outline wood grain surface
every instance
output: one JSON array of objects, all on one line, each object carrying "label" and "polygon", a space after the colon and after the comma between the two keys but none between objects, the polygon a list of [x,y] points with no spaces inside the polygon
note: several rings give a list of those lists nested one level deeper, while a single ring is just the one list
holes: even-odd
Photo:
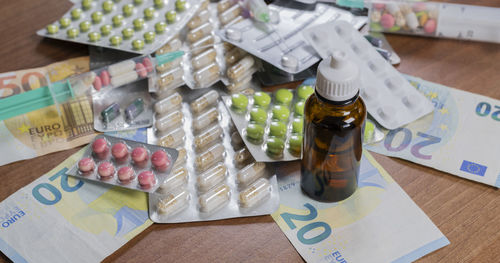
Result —
[{"label": "wood grain surface", "polygon": [[[452,244],[422,258],[417,262],[500,262],[500,192],[495,188],[467,180],[406,161],[374,154],[377,161],[383,166],[447,237]],[[105,262],[300,262],[303,260],[270,216],[169,225],[154,224],[107,258]],[[474,42],[393,35],[387,35],[388,40],[403,61],[397,68],[402,72],[445,85],[495,98],[500,100],[500,44]],[[57,19],[71,7],[71,2],[63,0],[0,0],[0,59],[0,72],[5,72],[41,66],[57,61],[89,54],[86,46],[57,40],[45,39],[36,35],[37,30]],[[18,162],[0,167],[0,201],[4,199],[51,169],[79,149],[72,149],[29,160]],[[450,2],[500,7],[500,0],[480,1],[464,0]],[[10,262],[3,254],[0,261]]]}]

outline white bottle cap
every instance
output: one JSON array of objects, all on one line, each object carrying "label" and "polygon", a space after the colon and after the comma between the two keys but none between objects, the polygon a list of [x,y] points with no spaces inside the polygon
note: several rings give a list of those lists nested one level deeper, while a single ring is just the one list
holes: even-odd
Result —
[{"label": "white bottle cap", "polygon": [[318,66],[316,90],[320,96],[332,101],[344,101],[353,98],[358,92],[361,85],[359,75],[359,68],[355,63],[349,60],[346,53],[342,51],[334,51],[332,55],[328,58],[323,60]]}]

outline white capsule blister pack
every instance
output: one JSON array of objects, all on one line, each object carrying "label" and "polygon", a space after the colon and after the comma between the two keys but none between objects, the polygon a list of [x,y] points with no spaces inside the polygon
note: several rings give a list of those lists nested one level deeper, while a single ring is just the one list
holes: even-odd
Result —
[{"label": "white capsule blister pack", "polygon": [[286,72],[294,74],[305,70],[320,60],[320,58],[314,51],[300,33],[303,30],[311,26],[320,24],[334,20],[344,20],[349,22],[357,28],[361,27],[366,21],[366,17],[356,17],[347,11],[324,4],[317,4],[311,7],[315,9],[307,10],[293,8],[297,3],[282,0],[275,2],[269,6],[270,11],[278,17],[278,21],[272,21],[267,24],[255,21],[251,19],[246,19],[216,32],[223,40],[241,48],[259,58]]},{"label": "white capsule blister pack", "polygon": [[274,212],[279,207],[279,197],[276,177],[269,167],[264,163],[256,162],[244,144],[238,132],[234,130],[230,117],[216,90],[190,90],[186,88],[181,88],[172,92],[167,96],[156,102],[155,107],[155,125],[148,130],[148,142],[164,146],[175,147],[179,152],[179,157],[174,166],[172,173],[154,194],[149,194],[149,211],[151,220],[158,223],[172,223],[216,220],[228,218],[264,215]]},{"label": "white capsule blister pack", "polygon": [[77,3],[59,20],[38,31],[38,35],[51,38],[126,51],[141,54],[148,54],[154,52],[181,31],[199,7],[199,0],[178,0],[174,1],[158,0],[153,1],[133,0],[114,1],[108,0],[82,0]]},{"label": "white capsule blister pack", "polygon": [[171,172],[173,165],[177,159],[178,153],[175,149],[162,147],[106,135],[97,135],[87,148],[82,158],[66,174],[88,180],[96,181],[107,184],[150,193],[154,192]]},{"label": "white capsule blister pack", "polygon": [[373,118],[383,126],[388,129],[395,129],[411,122],[433,111],[434,108],[431,102],[408,82],[396,69],[385,60],[359,32],[348,23],[341,21],[334,21],[318,26],[309,28],[302,33],[318,53],[324,58],[328,57],[334,50],[340,50],[347,53],[349,58],[357,64],[360,69],[360,75],[362,83],[360,94],[366,104],[368,111]]}]

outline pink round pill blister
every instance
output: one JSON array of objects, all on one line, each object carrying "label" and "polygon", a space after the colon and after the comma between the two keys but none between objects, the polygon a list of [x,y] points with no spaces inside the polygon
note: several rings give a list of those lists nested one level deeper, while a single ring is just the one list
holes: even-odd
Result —
[{"label": "pink round pill blister", "polygon": [[117,173],[118,179],[121,181],[119,182],[125,183],[130,182],[134,177],[134,171],[131,166],[126,166],[120,168]]},{"label": "pink round pill blister", "polygon": [[155,176],[153,172],[151,171],[142,171],[138,176],[138,181],[141,187],[144,188],[151,188],[156,182]]},{"label": "pink round pill blister", "polygon": [[106,139],[104,138],[97,138],[92,144],[92,150],[97,158],[101,159],[102,160],[107,158],[109,151],[108,143]]},{"label": "pink round pill blister", "polygon": [[154,152],[151,157],[151,162],[155,169],[162,172],[166,171],[169,167],[170,165],[170,159],[167,154],[167,153],[161,150],[157,150],[159,151]]},{"label": "pink round pill blister", "polygon": [[112,155],[117,162],[122,163],[127,161],[128,157],[129,154],[127,145],[123,143],[119,142],[119,143],[114,144],[111,149],[111,151]]},{"label": "pink round pill blister", "polygon": [[78,163],[79,170],[82,174],[86,175],[93,171],[95,167],[95,163],[94,163],[93,159],[86,157],[87,158],[82,158]]},{"label": "pink round pill blister", "polygon": [[142,167],[146,167],[145,166],[147,163],[149,157],[148,155],[148,151],[143,147],[137,147],[133,149],[131,155],[133,161],[135,165]]},{"label": "pink round pill blister", "polygon": [[102,180],[103,179],[108,179],[112,177],[114,175],[115,169],[112,163],[108,162],[102,162],[98,167],[98,173]]}]

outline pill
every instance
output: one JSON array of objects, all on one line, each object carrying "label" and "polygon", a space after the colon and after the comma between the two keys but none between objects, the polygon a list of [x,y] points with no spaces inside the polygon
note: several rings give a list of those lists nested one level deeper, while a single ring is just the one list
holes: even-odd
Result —
[{"label": "pill", "polygon": [[120,115],[120,108],[118,104],[116,103],[112,103],[112,104],[105,108],[101,113],[102,121],[105,123],[109,123],[115,119]]},{"label": "pill", "polygon": [[239,5],[233,5],[233,6],[221,13],[219,13],[218,18],[219,16],[219,21],[224,25],[229,23],[232,20],[241,14],[241,9]]},{"label": "pill", "polygon": [[199,6],[199,10],[201,10],[205,9],[209,6],[210,2],[210,0],[201,0]]},{"label": "pill", "polygon": [[103,36],[106,36],[110,34],[112,29],[112,26],[107,24],[106,25],[102,25],[100,28],[100,31]]},{"label": "pill", "polygon": [[81,17],[82,13],[82,9],[78,8],[74,8],[76,9],[73,9],[70,13],[73,20],[77,20]]},{"label": "pill", "polygon": [[170,11],[168,11],[165,15],[165,17],[168,23],[171,24],[175,22],[176,20],[176,15],[177,15],[176,11],[172,10]]},{"label": "pill", "polygon": [[282,155],[285,144],[283,140],[281,138],[275,137],[270,137],[267,139],[266,146],[266,152],[269,156],[274,157],[278,157]]},{"label": "pill", "polygon": [[125,28],[121,31],[124,39],[129,39],[133,36],[134,32],[135,31],[131,28]]},{"label": "pill", "polygon": [[192,43],[195,42],[205,36],[209,34],[213,29],[213,27],[211,23],[205,23],[196,28],[195,28],[188,32],[186,38],[187,36],[188,41]]},{"label": "pill", "polygon": [[227,86],[226,87],[229,92],[236,92],[240,91],[249,85],[252,79],[252,75],[250,74],[249,74],[243,78],[243,79],[236,82],[231,83]]},{"label": "pill", "polygon": [[92,144],[92,150],[96,157],[97,157],[100,159],[106,159],[109,152],[109,149],[107,141],[105,138],[97,138]]},{"label": "pill", "polygon": [[205,9],[206,10],[202,10],[193,17],[187,24],[187,25],[189,29],[193,29],[203,24],[209,20],[210,16],[210,15],[209,11]]},{"label": "pill", "polygon": [[294,107],[294,112],[295,114],[300,116],[304,115],[304,111],[305,103],[304,101],[300,101],[296,103]]},{"label": "pill", "polygon": [[284,67],[291,69],[296,69],[299,63],[298,59],[294,56],[289,54],[285,55],[283,55],[281,59],[281,65]]},{"label": "pill", "polygon": [[71,19],[66,17],[61,18],[59,21],[59,25],[60,23],[61,28],[65,28],[69,26],[71,23]]},{"label": "pill", "polygon": [[86,32],[90,29],[91,25],[92,24],[88,21],[82,21],[79,25],[80,31],[82,32]]},{"label": "pill", "polygon": [[126,4],[122,7],[122,11],[125,17],[127,17],[133,14],[134,8],[135,7],[131,4]]},{"label": "pill", "polygon": [[238,184],[243,185],[247,185],[253,182],[257,179],[263,176],[266,166],[266,164],[262,162],[255,162],[246,166],[239,171],[236,176]]},{"label": "pill", "polygon": [[250,121],[252,121],[258,124],[265,125],[267,120],[267,112],[261,108],[259,108],[255,107],[251,109],[250,114]]},{"label": "pill", "polygon": [[180,82],[177,80],[182,80],[183,72],[182,68],[178,67],[165,74],[162,74],[158,81],[158,85],[161,91],[162,90],[166,90],[172,88],[174,84]]},{"label": "pill", "polygon": [[139,183],[139,185],[142,187],[140,188],[147,189],[153,187],[156,183],[156,179],[154,173],[151,171],[144,171],[140,173],[139,174],[137,178]]},{"label": "pill", "polygon": [[99,164],[98,169],[98,175],[104,179],[106,178],[106,179],[114,175],[115,169],[113,165],[109,162],[106,161]]},{"label": "pill", "polygon": [[247,55],[242,59],[234,65],[230,67],[227,71],[227,76],[231,79],[237,79],[244,75],[248,69],[249,70],[254,65],[255,61],[253,57],[249,55]]},{"label": "pill", "polygon": [[274,105],[272,108],[272,115],[273,119],[274,119],[287,122],[290,113],[288,108],[282,105]]},{"label": "pill", "polygon": [[215,126],[199,135],[195,136],[194,140],[194,144],[196,149],[202,149],[207,147],[207,146],[221,138],[222,133],[223,135],[223,130],[219,125],[215,125]]},{"label": "pill", "polygon": [[147,149],[139,146],[139,147],[134,148],[131,153],[131,157],[134,163],[134,165],[141,167],[143,167],[146,165],[149,158],[149,155]]},{"label": "pill", "polygon": [[268,180],[264,178],[260,178],[239,194],[239,202],[240,206],[247,208],[252,207],[260,203],[264,200],[270,197],[272,189],[270,184]]},{"label": "pill", "polygon": [[181,12],[185,10],[186,8],[187,1],[185,0],[176,0],[175,5],[177,11]]},{"label": "pill", "polygon": [[205,51],[210,48],[209,46],[214,44],[215,40],[213,36],[212,35],[208,35],[204,37],[191,45],[190,48],[192,55],[197,55]]},{"label": "pill", "polygon": [[147,71],[145,67],[142,63],[138,62],[139,63],[136,63],[135,69],[139,76],[139,77],[144,78],[147,76]]},{"label": "pill", "polygon": [[181,126],[183,119],[183,113],[178,110],[156,120],[155,126],[159,133],[160,132],[164,132],[178,127]]},{"label": "pill", "polygon": [[79,34],[79,30],[76,28],[70,28],[67,30],[67,34],[68,38],[76,38]]},{"label": "pill", "polygon": [[133,4],[137,6],[142,4],[144,0],[134,0],[133,2],[135,3]]},{"label": "pill", "polygon": [[269,135],[277,137],[282,138],[286,135],[287,129],[286,125],[282,122],[278,121],[273,121],[270,123],[269,130]]},{"label": "pill", "polygon": [[117,175],[120,182],[125,183],[130,182],[134,177],[135,172],[134,171],[131,166],[125,166],[123,167],[122,167],[118,170]]},{"label": "pill", "polygon": [[238,23],[244,20],[244,17],[242,15],[238,15],[237,17],[232,20],[228,23],[223,26],[226,28],[227,28],[234,24]]},{"label": "pill", "polygon": [[159,143],[161,146],[166,147],[175,147],[184,142],[184,136],[185,134],[183,129],[181,128],[175,130],[169,134],[161,138],[160,137]]},{"label": "pill", "polygon": [[91,14],[91,18],[93,23],[96,24],[100,23],[102,20],[103,16],[102,12],[98,11],[96,11]]},{"label": "pill", "polygon": [[156,55],[160,55],[178,50],[179,50],[182,44],[182,43],[178,38],[174,38],[155,52]]},{"label": "pill", "polygon": [[174,169],[175,169],[184,164],[186,164],[185,163],[187,159],[187,153],[186,149],[182,148],[179,148],[175,150],[179,151],[178,152],[178,156],[176,162],[174,164]]},{"label": "pill", "polygon": [[211,168],[197,177],[197,187],[201,192],[205,192],[212,188],[213,187],[225,181],[226,179],[227,168],[223,163],[219,163],[219,164]]},{"label": "pill", "polygon": [[102,88],[102,82],[100,77],[96,77],[92,85],[93,85],[93,88],[98,91]]},{"label": "pill", "polygon": [[240,167],[246,163],[248,163],[246,162],[252,158],[252,156],[250,152],[249,152],[247,148],[243,148],[235,152],[234,158],[236,165],[240,166]]},{"label": "pill", "polygon": [[156,32],[159,34],[163,33],[165,31],[167,24],[165,22],[161,21],[156,23],[155,23],[154,27]]},{"label": "pill", "polygon": [[297,88],[297,92],[298,98],[302,100],[306,100],[310,95],[314,93],[314,89],[312,86],[308,85],[302,85]]},{"label": "pill", "polygon": [[224,157],[225,149],[223,145],[221,144],[217,144],[217,145],[210,147],[208,150],[201,154],[196,157],[195,162],[195,166],[198,171],[204,171],[208,168],[215,163],[219,161]]},{"label": "pill", "polygon": [[136,39],[132,41],[132,45],[133,49],[137,50],[141,50],[144,46],[144,41],[141,39]]},{"label": "pill", "polygon": [[162,73],[177,67],[179,66],[182,60],[182,58],[177,58],[177,59],[164,63],[160,65],[156,66],[157,71],[160,73]]},{"label": "pill", "polygon": [[170,174],[160,186],[159,189],[160,192],[167,193],[175,189],[179,189],[184,187],[187,184],[188,180],[188,174],[189,174],[187,169],[183,167],[181,167],[174,170],[171,175]]},{"label": "pill", "polygon": [[303,132],[303,119],[301,118],[297,118],[292,121],[292,132],[295,133],[302,134]]},{"label": "pill", "polygon": [[205,128],[210,124],[215,121],[219,119],[219,113],[216,107],[212,108],[206,112],[193,119],[192,126],[195,131],[199,131]]},{"label": "pill", "polygon": [[159,200],[157,209],[159,213],[168,216],[172,216],[187,208],[189,203],[188,204],[189,198],[189,194],[187,190],[183,188],[175,189],[167,195]]},{"label": "pill", "polygon": [[234,4],[235,3],[231,0],[222,0],[217,3],[217,11],[220,13],[224,12],[226,10]]},{"label": "pill", "polygon": [[201,211],[205,213],[211,213],[221,208],[229,202],[231,192],[230,187],[225,184],[216,187],[212,189],[206,193],[200,196],[198,201],[199,205]]},{"label": "pill", "polygon": [[231,95],[231,107],[233,110],[242,111],[246,111],[246,109],[248,105],[248,98],[247,96],[240,93],[236,93],[236,94]]},{"label": "pill", "polygon": [[86,174],[94,170],[95,164],[93,160],[93,159],[87,157],[82,159],[78,162],[78,167],[80,172],[84,174]]},{"label": "pill", "polygon": [[302,146],[302,140],[303,142],[302,135],[296,134],[292,134],[294,135],[290,136],[289,143],[289,152],[295,155],[300,155]]},{"label": "pill", "polygon": [[205,87],[212,83],[218,79],[220,75],[220,67],[215,63],[213,63],[199,70],[194,73],[194,79],[200,86]]},{"label": "pill", "polygon": [[50,34],[55,34],[59,31],[59,27],[55,24],[49,24],[47,27],[47,32]]},{"label": "pill", "polygon": [[244,146],[244,144],[243,140],[237,131],[236,131],[231,134],[231,143],[235,149],[238,149]]},{"label": "pill", "polygon": [[160,115],[172,111],[173,109],[177,109],[181,106],[182,100],[182,96],[177,92],[175,92],[175,93],[166,98],[159,101],[155,104],[154,108],[156,113]]},{"label": "pill", "polygon": [[150,19],[154,18],[155,13],[155,9],[152,7],[148,7],[149,8],[145,8],[143,11],[144,16],[146,20],[152,20]]},{"label": "pill", "polygon": [[165,3],[164,4],[164,0],[154,0],[153,3],[154,1],[154,5],[156,8],[160,8],[163,7]]},{"label": "pill", "polygon": [[129,83],[131,83],[138,79],[138,75],[136,71],[134,69],[133,71],[127,72],[123,74],[117,76],[113,76],[110,81],[112,86],[115,87],[119,87]]},{"label": "pill", "polygon": [[253,97],[255,105],[264,109],[267,109],[271,101],[271,98],[267,93],[258,91],[253,96]]},{"label": "pill", "polygon": [[96,42],[100,40],[101,36],[102,35],[98,32],[92,32],[88,33],[88,35],[89,41],[94,42]]},{"label": "pill", "polygon": [[418,18],[417,18],[416,14],[412,12],[408,12],[405,16],[406,22],[407,22],[407,26],[412,30],[416,30],[418,28],[419,24]]},{"label": "pill", "polygon": [[132,21],[132,25],[133,24],[135,30],[137,31],[143,29],[145,22],[143,18],[137,18]]},{"label": "pill", "polygon": [[92,0],[82,0],[81,6],[82,4],[82,9],[87,10],[91,8],[92,6]]},{"label": "pill", "polygon": [[249,141],[253,143],[257,143],[261,142],[264,134],[264,127],[261,125],[254,123],[249,123],[246,129],[246,136]]},{"label": "pill", "polygon": [[247,52],[242,49],[238,48],[235,48],[226,53],[225,58],[226,64],[231,65],[235,63],[246,55],[247,55]]},{"label": "pill", "polygon": [[143,37],[146,43],[151,43],[155,40],[155,36],[156,36],[155,32],[152,31],[148,31],[143,34]]},{"label": "pill", "polygon": [[107,70],[108,70],[108,72],[111,76],[115,76],[120,75],[126,72],[133,71],[135,67],[136,63],[132,60],[125,60],[125,61],[114,64],[109,66]]},{"label": "pill", "polygon": [[117,143],[113,145],[111,149],[111,153],[113,157],[116,161],[121,163],[122,162],[127,159],[129,154],[128,149],[128,147],[123,143]]},{"label": "pill", "polygon": [[105,13],[108,13],[112,11],[114,6],[114,4],[111,0],[107,0],[102,3],[102,8]]},{"label": "pill", "polygon": [[100,73],[100,76],[102,83],[103,86],[108,86],[110,83],[110,77],[108,71],[104,70]]},{"label": "pill", "polygon": [[276,102],[279,104],[287,106],[290,104],[293,99],[293,94],[290,90],[286,89],[280,89],[276,91],[275,96]]},{"label": "pill", "polygon": [[145,57],[142,61],[142,63],[147,71],[148,72],[152,72],[153,70],[153,64],[149,57]]},{"label": "pill", "polygon": [[137,98],[129,105],[128,105],[124,111],[125,116],[127,121],[129,121],[129,122],[133,120],[137,117],[143,112],[144,112],[145,107],[144,106],[144,100],[141,98]]},{"label": "pill", "polygon": [[208,65],[216,60],[216,56],[217,54],[215,49],[211,48],[196,56],[191,59],[191,65],[192,65],[194,69],[199,69],[204,67]]},{"label": "pill", "polygon": [[209,106],[215,103],[215,101],[216,103],[219,96],[216,90],[211,90],[192,102],[191,102],[190,106],[192,111],[196,114],[197,114],[201,112]]},{"label": "pill", "polygon": [[158,171],[165,172],[169,167],[171,163],[171,161],[168,155],[165,151],[161,150],[156,150],[151,156],[151,163],[156,170]]}]

